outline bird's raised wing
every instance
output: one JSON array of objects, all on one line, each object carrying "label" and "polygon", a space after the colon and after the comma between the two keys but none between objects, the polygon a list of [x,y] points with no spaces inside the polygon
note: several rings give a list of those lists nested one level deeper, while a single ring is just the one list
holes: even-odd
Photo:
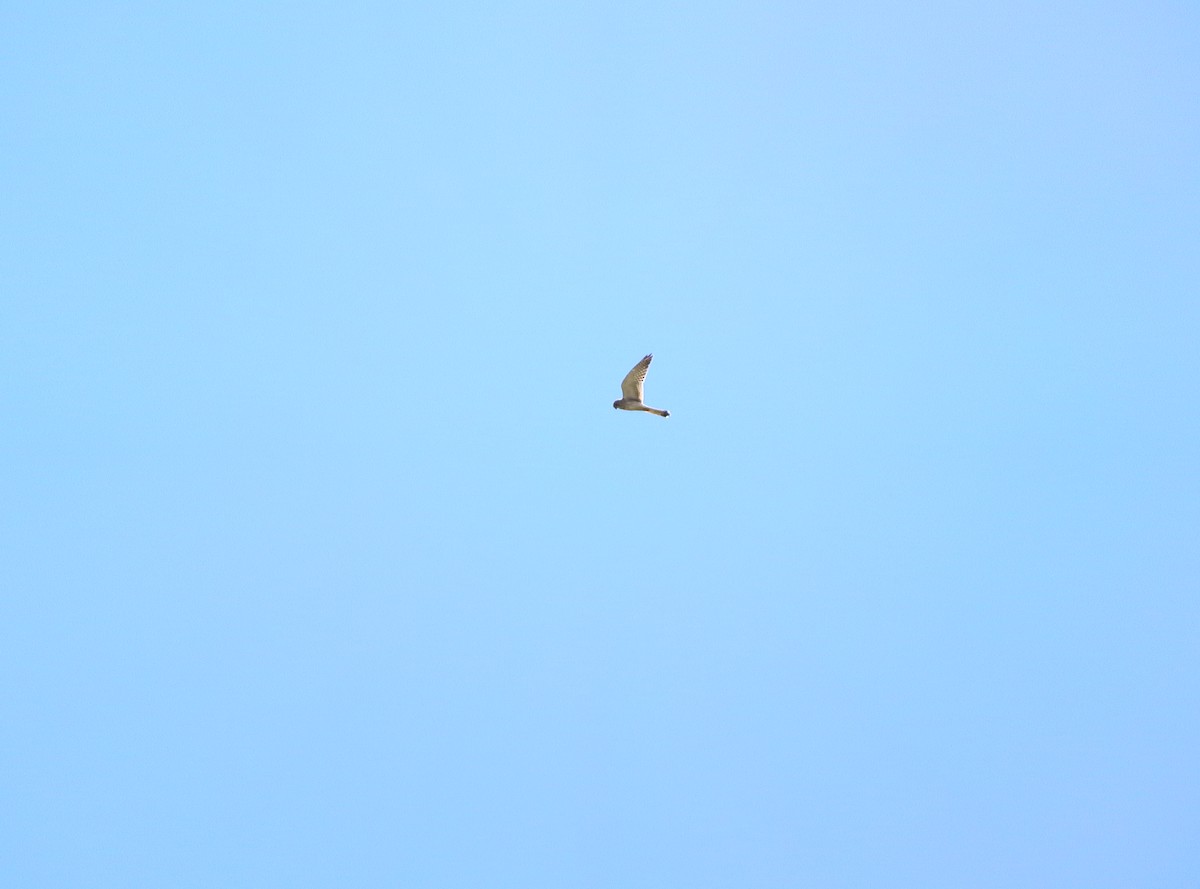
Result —
[{"label": "bird's raised wing", "polygon": [[634,366],[621,383],[622,396],[626,399],[644,401],[644,383],[653,355],[648,353],[638,364]]}]

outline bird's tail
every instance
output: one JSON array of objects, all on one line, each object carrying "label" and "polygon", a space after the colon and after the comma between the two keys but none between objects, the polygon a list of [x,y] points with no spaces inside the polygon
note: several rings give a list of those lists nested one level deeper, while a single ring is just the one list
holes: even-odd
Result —
[{"label": "bird's tail", "polygon": [[663,410],[651,408],[647,408],[648,411],[657,415],[665,418],[670,416],[670,412],[666,410]]}]

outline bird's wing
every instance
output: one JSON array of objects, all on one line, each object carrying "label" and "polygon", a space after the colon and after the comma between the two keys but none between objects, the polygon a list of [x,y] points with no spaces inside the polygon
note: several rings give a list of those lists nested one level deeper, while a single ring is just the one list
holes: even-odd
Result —
[{"label": "bird's wing", "polygon": [[641,402],[644,397],[644,383],[653,355],[648,354],[627,374],[621,384],[623,398]]}]

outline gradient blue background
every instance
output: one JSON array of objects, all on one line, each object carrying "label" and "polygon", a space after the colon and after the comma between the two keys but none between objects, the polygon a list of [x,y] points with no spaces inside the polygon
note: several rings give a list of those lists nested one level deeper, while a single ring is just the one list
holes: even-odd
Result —
[{"label": "gradient blue background", "polygon": [[[11,3],[0,14],[3,199],[0,203],[0,664],[3,674],[0,882],[9,887],[970,887],[1195,887],[1200,869],[1200,10],[1188,2],[616,2],[596,3]],[[672,418],[613,412],[620,377],[648,350],[657,353],[646,394]]]}]

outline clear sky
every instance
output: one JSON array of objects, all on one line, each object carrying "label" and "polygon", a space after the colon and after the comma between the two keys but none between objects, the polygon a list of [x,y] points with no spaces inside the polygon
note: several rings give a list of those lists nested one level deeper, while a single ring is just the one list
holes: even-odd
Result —
[{"label": "clear sky", "polygon": [[[1114,889],[1197,886],[1200,847],[1200,8],[1190,2],[455,2],[8,3],[0,14],[0,685],[0,884],[15,887],[324,887]],[[671,418],[613,411],[621,376],[654,351],[646,398]]]}]

